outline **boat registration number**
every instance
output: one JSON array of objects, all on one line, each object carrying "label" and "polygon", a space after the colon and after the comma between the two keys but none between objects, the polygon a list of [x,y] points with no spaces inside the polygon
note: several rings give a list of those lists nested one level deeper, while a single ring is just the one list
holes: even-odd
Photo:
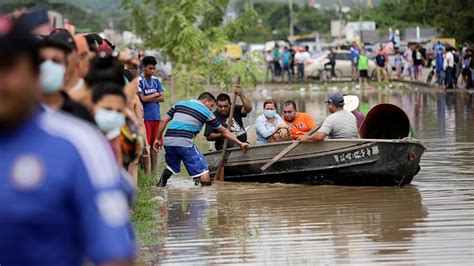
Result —
[{"label": "boat registration number", "polygon": [[334,156],[335,161],[338,163],[345,163],[349,162],[353,160],[364,159],[362,158],[370,157],[379,153],[378,148],[377,146],[370,146],[372,147],[367,147],[353,151],[342,153],[335,155]]}]

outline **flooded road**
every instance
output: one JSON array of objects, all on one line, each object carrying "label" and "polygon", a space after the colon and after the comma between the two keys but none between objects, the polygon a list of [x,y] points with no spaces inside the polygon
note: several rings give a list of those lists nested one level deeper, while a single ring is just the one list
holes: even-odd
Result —
[{"label": "flooded road", "polygon": [[[428,148],[422,159],[420,172],[411,184],[402,188],[390,187],[354,187],[293,185],[289,184],[217,183],[210,187],[195,187],[189,178],[172,178],[167,188],[157,189],[156,193],[163,204],[159,211],[161,219],[149,234],[159,239],[158,243],[144,244],[141,249],[141,263],[146,264],[186,264],[199,265],[235,263],[244,264],[291,265],[346,264],[421,264],[472,265],[474,261],[474,109],[473,94],[465,92],[438,92],[434,89],[369,89],[365,91],[353,91],[343,88],[342,93],[358,94],[367,109],[380,102],[392,102],[406,110],[418,137]],[[257,111],[244,121],[249,125],[262,110],[261,104],[269,96],[281,102],[288,99],[296,99],[299,109],[310,113],[319,121],[326,116],[325,105],[321,103],[330,91],[309,88],[293,91],[284,88],[272,91],[260,88],[252,96]],[[201,148],[205,149],[207,144],[201,144]]]}]

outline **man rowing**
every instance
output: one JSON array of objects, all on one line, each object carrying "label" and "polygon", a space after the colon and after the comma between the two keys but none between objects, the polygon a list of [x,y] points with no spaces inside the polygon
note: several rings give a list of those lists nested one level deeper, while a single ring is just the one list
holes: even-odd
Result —
[{"label": "man rowing", "polygon": [[[252,107],[251,103],[248,98],[244,94],[239,86],[234,87],[234,92],[241,100],[243,105],[235,105],[235,111],[233,117],[232,126],[229,128],[226,122],[229,116],[232,103],[230,98],[228,94],[222,93],[217,96],[217,108],[214,114],[217,119],[223,127],[228,128],[239,140],[243,142],[247,142],[247,135],[246,131],[244,127],[242,118],[247,117],[247,114],[252,111]],[[220,133],[212,129],[211,125],[206,125],[205,132],[206,139],[209,141],[215,141],[215,146],[216,150],[223,150],[224,141],[225,137]],[[227,147],[233,147],[235,146],[233,142],[229,142]]]}]

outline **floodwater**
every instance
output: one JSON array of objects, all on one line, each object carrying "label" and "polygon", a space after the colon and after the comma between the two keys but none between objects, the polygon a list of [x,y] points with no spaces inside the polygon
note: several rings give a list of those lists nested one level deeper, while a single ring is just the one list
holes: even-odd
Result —
[{"label": "floodwater", "polygon": [[[293,265],[360,264],[417,264],[474,265],[474,109],[473,94],[465,91],[446,92],[420,88],[369,89],[362,91],[340,88],[343,93],[353,93],[359,95],[367,108],[381,102],[390,102],[398,105],[406,111],[420,140],[429,148],[421,160],[421,170],[410,185],[403,187],[366,187],[312,186],[285,184],[232,183],[218,183],[210,187],[195,187],[189,178],[172,178],[167,188],[157,189],[157,195],[164,201],[160,213],[162,219],[150,234],[160,238],[159,243],[145,244],[141,247],[141,263],[150,265],[163,264],[219,265],[224,264]],[[334,89],[303,88],[294,92],[285,87],[272,90],[261,88],[251,95],[257,113],[262,112],[262,101],[270,96],[281,102],[287,99],[296,99],[299,109],[311,113],[319,122],[326,114],[322,100]],[[256,117],[252,114],[245,122],[249,125]]]}]

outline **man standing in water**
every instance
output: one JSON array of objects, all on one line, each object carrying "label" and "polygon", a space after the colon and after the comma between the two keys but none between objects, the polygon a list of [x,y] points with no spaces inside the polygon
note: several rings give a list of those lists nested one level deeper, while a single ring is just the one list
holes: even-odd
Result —
[{"label": "man standing in water", "polygon": [[134,242],[130,234],[131,226],[126,195],[120,183],[120,173],[109,146],[98,130],[94,128],[90,124],[63,113],[45,109],[38,101],[41,93],[40,78],[40,60],[37,41],[29,32],[28,28],[10,18],[0,16],[0,90],[0,261],[1,265],[82,265],[89,260],[95,265],[129,265],[135,254]]},{"label": "man standing in water", "polygon": [[313,134],[309,136],[304,135],[299,137],[298,140],[305,142],[316,142],[324,140],[328,136],[332,139],[354,139],[358,138],[358,133],[357,122],[355,117],[352,113],[347,111],[343,109],[344,103],[344,97],[339,93],[334,93],[324,102],[327,103],[328,110],[331,114],[325,119],[321,127],[318,131]]},{"label": "man standing in water", "polygon": [[[239,140],[243,142],[247,142],[247,134],[244,127],[243,123],[242,118],[246,117],[248,113],[252,112],[252,106],[249,100],[244,94],[239,86],[236,86],[234,90],[235,94],[240,97],[243,105],[235,105],[235,109],[233,117],[232,127],[229,129]],[[217,100],[217,108],[214,114],[222,126],[228,128],[227,124],[227,120],[229,116],[231,107],[231,101],[230,96],[224,93],[218,95]],[[205,132],[206,139],[209,141],[215,141],[215,146],[216,150],[222,150],[224,142],[225,137],[220,133],[212,129],[210,125],[206,125]],[[232,142],[228,142],[228,147],[233,147],[236,145]]]},{"label": "man standing in water", "polygon": [[[199,179],[202,185],[212,185],[206,160],[202,154],[197,148],[194,143],[194,138],[201,130],[205,123],[230,141],[234,142],[243,149],[250,145],[242,142],[226,128],[222,126],[211,111],[215,107],[216,100],[214,96],[208,92],[204,92],[199,96],[197,100],[181,101],[177,102],[168,112],[159,125],[157,137],[154,146],[155,150],[164,145],[165,151],[165,159],[167,167],[163,172],[157,185],[162,187],[166,186],[168,179],[174,174],[179,174],[182,161],[192,179]],[[161,137],[168,123],[170,124],[166,132],[163,144]]]}]

